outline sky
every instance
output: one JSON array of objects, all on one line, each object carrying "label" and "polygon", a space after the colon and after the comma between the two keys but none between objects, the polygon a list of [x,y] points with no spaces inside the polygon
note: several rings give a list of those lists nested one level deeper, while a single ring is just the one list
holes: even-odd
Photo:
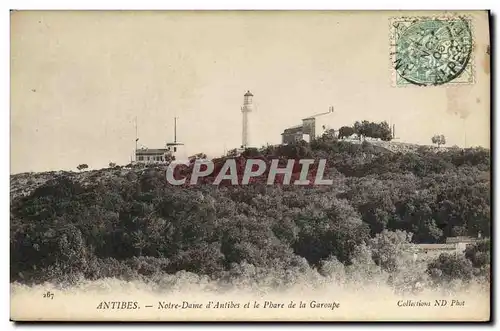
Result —
[{"label": "sky", "polygon": [[11,173],[32,171],[75,170],[77,165],[85,162],[92,169],[106,167],[109,162],[128,164],[135,148],[136,120],[140,146],[164,148],[166,141],[173,141],[173,122],[177,116],[177,137],[184,145],[187,155],[203,152],[214,157],[241,144],[243,94],[249,89],[254,95],[254,110],[250,115],[252,145],[279,144],[284,129],[301,123],[301,119],[334,107],[331,126],[352,125],[355,120],[384,121],[395,124],[398,141],[429,145],[434,134],[445,134],[447,145],[489,147],[490,135],[489,42],[487,12],[468,12],[473,19],[474,50],[473,54],[474,84],[425,87],[394,87],[390,55],[390,18],[409,14],[417,16],[423,13],[311,11],[307,12],[155,11],[107,11],[18,11],[11,14]]}]

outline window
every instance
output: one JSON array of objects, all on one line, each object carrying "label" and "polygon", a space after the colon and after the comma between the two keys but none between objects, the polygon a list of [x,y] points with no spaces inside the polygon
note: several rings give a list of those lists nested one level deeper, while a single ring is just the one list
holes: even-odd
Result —
[{"label": "window", "polygon": [[141,161],[143,161],[143,156],[138,156],[138,160]]}]

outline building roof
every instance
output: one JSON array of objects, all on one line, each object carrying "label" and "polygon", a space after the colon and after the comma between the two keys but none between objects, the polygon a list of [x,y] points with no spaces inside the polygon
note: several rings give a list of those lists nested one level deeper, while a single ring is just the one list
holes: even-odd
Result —
[{"label": "building roof", "polygon": [[137,155],[160,155],[160,154],[162,155],[169,151],[167,150],[169,149],[155,149],[144,148],[140,149],[137,149],[136,152]]},{"label": "building roof", "polygon": [[306,120],[315,119],[317,117],[329,114],[332,114],[332,112],[322,112],[324,113],[320,113],[315,115],[310,116],[310,117],[304,118],[301,120]]},{"label": "building roof", "polygon": [[456,237],[450,237],[446,238],[446,243],[467,243],[474,242],[478,239],[466,236],[458,236]]},{"label": "building roof", "polygon": [[253,96],[253,94],[249,91],[248,91],[243,95],[246,96]]},{"label": "building roof", "polygon": [[184,145],[183,143],[179,142],[170,142],[172,143],[167,143],[167,146],[179,146]]},{"label": "building roof", "polygon": [[455,250],[456,248],[457,247],[453,244],[417,244],[416,247],[417,249],[424,250]]}]

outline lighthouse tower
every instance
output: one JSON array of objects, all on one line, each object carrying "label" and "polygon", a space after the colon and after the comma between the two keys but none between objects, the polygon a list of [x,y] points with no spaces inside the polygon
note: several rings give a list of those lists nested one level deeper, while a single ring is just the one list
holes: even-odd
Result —
[{"label": "lighthouse tower", "polygon": [[245,148],[250,147],[250,146],[249,113],[253,111],[253,106],[252,102],[253,94],[249,91],[247,91],[244,95],[244,100],[242,108],[241,106],[242,116],[242,146],[240,147]]}]

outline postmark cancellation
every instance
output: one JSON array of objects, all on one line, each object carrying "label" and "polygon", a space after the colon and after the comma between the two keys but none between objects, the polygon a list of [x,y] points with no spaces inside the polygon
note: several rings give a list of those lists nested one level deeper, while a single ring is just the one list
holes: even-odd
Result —
[{"label": "postmark cancellation", "polygon": [[473,52],[474,44],[473,36],[472,19],[466,16],[455,15],[451,16],[414,16],[390,18],[390,65],[392,85],[396,87],[413,86],[439,86],[473,84],[475,80],[474,75]]}]

